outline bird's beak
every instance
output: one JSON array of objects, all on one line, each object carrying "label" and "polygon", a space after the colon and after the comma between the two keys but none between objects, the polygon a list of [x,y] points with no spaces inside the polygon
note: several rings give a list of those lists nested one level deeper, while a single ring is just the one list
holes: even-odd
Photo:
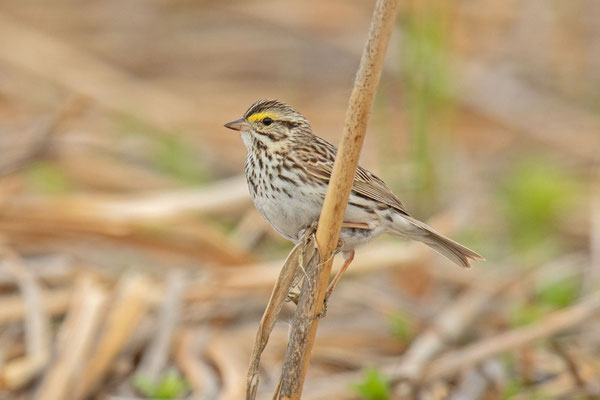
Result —
[{"label": "bird's beak", "polygon": [[224,125],[227,128],[237,131],[241,131],[246,129],[250,127],[250,126],[247,120],[243,118],[240,118],[240,119],[230,122]]}]

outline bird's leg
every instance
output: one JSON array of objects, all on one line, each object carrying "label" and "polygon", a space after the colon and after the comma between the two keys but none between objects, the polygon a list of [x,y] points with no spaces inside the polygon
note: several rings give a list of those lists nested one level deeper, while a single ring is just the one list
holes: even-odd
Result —
[{"label": "bird's leg", "polygon": [[[347,269],[353,260],[355,252],[352,248],[352,250],[343,251],[342,255],[344,258],[344,263],[343,265],[330,284],[326,292],[324,301],[326,305],[329,298],[338,282],[343,274]],[[366,223],[346,221],[343,221],[342,228],[349,228],[369,230],[373,228]],[[342,241],[338,246],[338,251],[343,245]]]},{"label": "bird's leg", "polygon": [[329,285],[324,298],[326,304],[335,287],[343,274],[347,269],[353,260],[355,253],[354,249],[349,251],[346,251],[342,253],[344,259],[344,263],[341,268],[335,276],[331,283]]},{"label": "bird's leg", "polygon": [[343,274],[347,269],[353,260],[355,252],[354,250],[349,250],[351,251],[346,251],[342,253],[344,259],[344,263],[332,281],[329,285],[327,290],[325,294],[323,306],[322,310],[318,313],[317,318],[320,319],[325,317],[327,313],[327,308],[328,300],[332,293],[335,287]]},{"label": "bird's leg", "polygon": [[[329,285],[325,294],[323,308],[316,318],[322,318],[326,315],[327,311],[327,306],[328,300],[344,272],[345,272],[353,260],[355,253],[354,249],[350,250],[341,252],[344,259],[344,263],[332,281]],[[368,224],[359,222],[355,222],[343,221],[342,228],[364,229],[368,230],[372,229]],[[338,246],[335,252],[337,254],[344,245],[343,241],[340,239],[338,243]]]}]

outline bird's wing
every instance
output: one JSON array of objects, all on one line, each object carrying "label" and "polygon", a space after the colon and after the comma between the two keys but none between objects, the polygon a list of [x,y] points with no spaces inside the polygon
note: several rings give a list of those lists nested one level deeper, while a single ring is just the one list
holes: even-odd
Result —
[{"label": "bird's wing", "polygon": [[[332,173],[333,165],[337,151],[336,147],[324,140],[315,136],[316,141],[308,145],[296,148],[290,155],[295,158],[312,177],[329,182]],[[405,207],[381,179],[362,167],[358,166],[352,188],[356,195],[370,199],[384,204],[391,207],[404,214],[409,215]]]}]

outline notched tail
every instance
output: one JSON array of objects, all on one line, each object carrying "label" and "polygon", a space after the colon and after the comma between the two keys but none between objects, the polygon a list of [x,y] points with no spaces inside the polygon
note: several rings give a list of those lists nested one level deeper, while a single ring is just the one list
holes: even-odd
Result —
[{"label": "notched tail", "polygon": [[433,249],[458,265],[467,268],[471,267],[470,260],[484,260],[484,258],[475,252],[464,246],[432,230],[430,230],[428,235],[423,238],[426,240],[420,240]]},{"label": "notched tail", "polygon": [[426,224],[411,217],[405,216],[397,216],[403,220],[398,222],[395,217],[395,222],[391,227],[394,233],[422,242],[430,247],[434,250],[458,265],[466,268],[470,268],[470,260],[485,260],[482,256],[473,251],[468,248],[437,232],[432,228]]}]

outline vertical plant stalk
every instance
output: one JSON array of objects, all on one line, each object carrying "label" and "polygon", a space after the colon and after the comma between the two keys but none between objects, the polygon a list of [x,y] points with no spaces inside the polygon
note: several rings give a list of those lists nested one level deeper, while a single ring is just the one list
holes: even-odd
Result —
[{"label": "vertical plant stalk", "polygon": [[247,375],[246,394],[246,400],[255,400],[258,388],[259,380],[259,369],[260,359],[268,341],[284,302],[292,286],[297,274],[298,268],[304,268],[303,265],[307,265],[306,260],[311,260],[316,252],[316,245],[314,239],[314,229],[311,228],[300,241],[292,250],[289,254],[282,268],[279,276],[273,288],[272,293],[260,323],[253,348],[249,367]]},{"label": "vertical plant stalk", "polygon": [[377,0],[373,14],[367,41],[364,49],[346,113],[344,128],[318,225],[316,237],[319,252],[309,263],[293,321],[278,390],[275,399],[300,399],[316,334],[318,323],[318,317],[321,312],[332,268],[333,254],[337,247],[344,215],[358,163],[361,148],[363,143],[369,116],[371,111],[395,20],[398,0]]}]

